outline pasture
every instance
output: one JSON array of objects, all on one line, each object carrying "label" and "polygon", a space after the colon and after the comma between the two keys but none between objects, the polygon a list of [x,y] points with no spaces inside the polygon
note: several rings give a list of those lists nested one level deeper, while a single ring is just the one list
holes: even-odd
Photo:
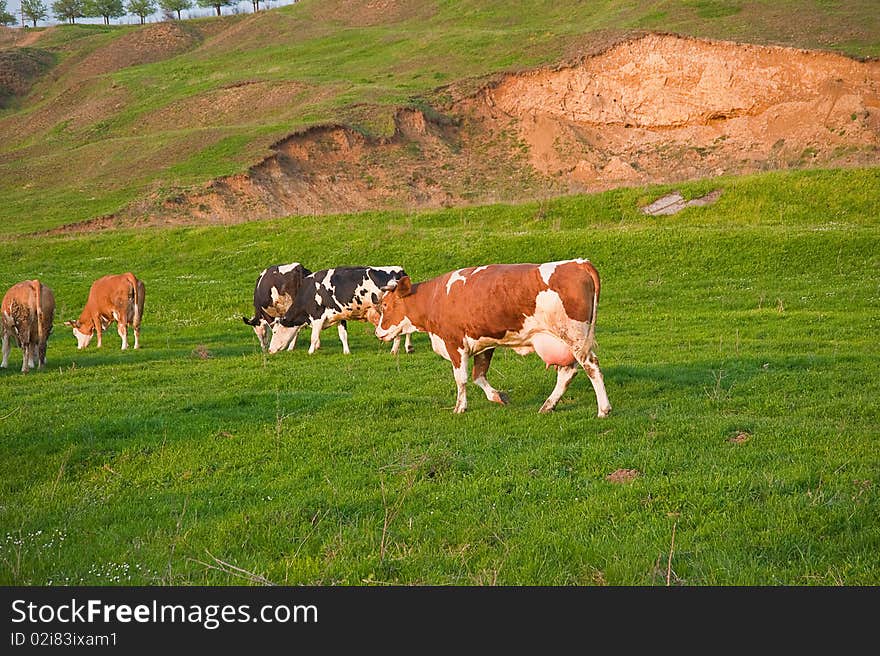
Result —
[{"label": "pasture", "polygon": [[[687,197],[723,187],[719,202],[666,217],[646,217],[637,209],[672,188],[633,189],[512,206],[283,219],[224,227],[127,230],[79,235],[5,238],[0,273],[5,285],[37,276],[53,289],[58,302],[46,371],[20,375],[20,349],[0,376],[0,583],[7,585],[397,584],[652,585],[874,585],[880,582],[880,415],[880,351],[875,340],[880,323],[880,170],[864,169],[778,173],[681,185]],[[323,334],[321,351],[308,357],[305,334],[295,352],[265,356],[241,316],[250,316],[253,285],[263,266],[297,260],[314,269],[343,264],[403,265],[416,281],[465,265],[590,258],[603,276],[596,338],[613,414],[597,420],[595,397],[583,372],[550,416],[536,412],[556,380],[537,357],[498,351],[489,376],[495,386],[510,393],[511,405],[498,408],[469,383],[470,408],[461,417],[451,414],[455,388],[449,363],[432,353],[425,335],[415,335],[416,354],[393,357],[365,324],[350,324],[351,356],[344,356],[333,328]],[[114,326],[103,346],[79,352],[64,320],[77,317],[94,278],[130,269],[147,284],[141,350],[121,352]]]}]

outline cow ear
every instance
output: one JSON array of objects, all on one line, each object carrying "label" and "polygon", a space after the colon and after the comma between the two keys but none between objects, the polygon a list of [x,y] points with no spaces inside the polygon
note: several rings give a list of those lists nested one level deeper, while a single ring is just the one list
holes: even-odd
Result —
[{"label": "cow ear", "polygon": [[397,289],[399,296],[402,297],[408,296],[411,292],[411,280],[409,276],[405,276],[398,281]]}]

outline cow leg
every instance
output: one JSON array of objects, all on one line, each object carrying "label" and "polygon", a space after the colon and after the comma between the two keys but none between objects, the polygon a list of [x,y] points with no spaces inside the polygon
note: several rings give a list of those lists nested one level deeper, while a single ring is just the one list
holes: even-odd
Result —
[{"label": "cow leg", "polygon": [[0,368],[7,368],[9,355],[11,350],[10,337],[9,333],[4,328],[2,334],[2,363],[0,363]]},{"label": "cow leg", "polygon": [[93,317],[93,323],[95,328],[97,340],[97,348],[102,347],[102,329],[103,327],[100,315]]},{"label": "cow leg", "polygon": [[465,412],[467,408],[466,388],[466,384],[468,377],[468,355],[459,349],[460,363],[457,367],[453,360],[453,372],[457,387],[457,398],[455,407],[453,411],[456,414]]},{"label": "cow leg", "polygon": [[347,324],[348,323],[344,320],[338,324],[338,330],[339,338],[342,344],[343,348],[343,353],[349,356],[350,352],[348,341]]},{"label": "cow leg", "polygon": [[139,349],[140,322],[135,324],[131,324],[134,332],[134,343],[133,347],[135,350]]},{"label": "cow leg", "polygon": [[43,342],[39,344],[38,353],[38,365],[40,369],[45,368],[46,362],[47,341],[43,341]]},{"label": "cow leg", "polygon": [[390,353],[395,356],[398,354],[400,345],[400,336],[398,335],[393,339],[392,343],[392,347]]},{"label": "cow leg", "polygon": [[125,350],[128,348],[127,331],[127,325],[121,321],[117,321],[117,331],[122,341],[121,350]]},{"label": "cow leg", "polygon": [[490,401],[504,405],[510,402],[507,394],[499,391],[492,387],[486,377],[495,349],[493,348],[481,352],[474,357],[474,363],[472,375],[474,383],[478,385],[483,390]]},{"label": "cow leg", "polygon": [[411,333],[407,333],[405,337],[405,353],[410,354],[414,352],[414,349],[411,344]]},{"label": "cow leg", "polygon": [[313,354],[316,350],[320,348],[320,333],[323,328],[323,319],[319,319],[311,321],[311,327],[312,331],[311,336],[311,344],[308,353]]},{"label": "cow leg", "polygon": [[292,351],[295,349],[297,338],[302,327],[301,325],[296,327],[296,330],[286,350],[288,351]]},{"label": "cow leg", "polygon": [[557,382],[550,396],[546,399],[539,412],[544,413],[551,412],[555,407],[560,399],[566,391],[571,381],[579,371],[578,365],[572,365],[568,366],[557,366]]},{"label": "cow leg", "polygon": [[598,410],[597,416],[601,418],[608,416],[611,411],[610,403],[605,388],[603,376],[599,367],[598,357],[591,350],[583,360],[578,353],[576,356],[589,377],[596,395]]},{"label": "cow leg", "polygon": [[32,362],[31,349],[30,343],[26,342],[22,342],[21,347],[23,356],[21,373],[27,373],[29,370],[29,366],[33,366],[30,363]]}]

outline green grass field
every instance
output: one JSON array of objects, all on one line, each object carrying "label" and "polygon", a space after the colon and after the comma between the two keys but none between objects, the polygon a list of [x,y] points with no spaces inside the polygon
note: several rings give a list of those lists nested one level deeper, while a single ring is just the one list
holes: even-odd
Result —
[{"label": "green grass field", "polygon": [[[691,197],[719,186],[725,191],[716,205],[651,219],[637,210],[669,188],[632,189],[518,206],[495,206],[417,214],[382,213],[260,222],[236,226],[111,232],[77,236],[4,239],[0,275],[5,285],[37,276],[56,291],[57,311],[46,371],[21,375],[18,349],[0,380],[0,584],[284,584],[875,585],[880,583],[880,354],[875,337],[880,326],[880,168],[718,179],[681,187]],[[267,358],[239,316],[249,313],[253,284],[264,265],[298,260],[314,269],[343,264],[402,264],[417,281],[464,265],[547,260],[587,256],[603,276],[597,335],[613,416],[597,420],[595,397],[584,374],[576,378],[554,415],[536,413],[556,378],[536,357],[498,352],[489,379],[512,396],[511,406],[495,407],[471,384],[469,411],[454,417],[452,368],[417,334],[415,355],[392,357],[363,324],[350,325],[352,356],[344,356],[332,328],[313,357],[302,348]],[[121,352],[113,331],[102,349],[79,352],[63,320],[77,317],[93,278],[130,269],[146,282],[147,296],[141,351]],[[620,469],[638,470],[630,482],[612,482],[607,476]]]}]

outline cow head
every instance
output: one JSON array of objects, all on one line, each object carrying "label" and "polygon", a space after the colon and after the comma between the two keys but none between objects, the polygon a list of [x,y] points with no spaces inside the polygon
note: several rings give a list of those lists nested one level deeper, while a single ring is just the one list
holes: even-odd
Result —
[{"label": "cow head", "polygon": [[412,293],[412,284],[409,276],[404,276],[398,280],[393,280],[387,285],[381,288],[384,293],[379,304],[379,316],[375,333],[378,338],[383,341],[390,341],[402,334],[417,332],[406,313],[406,304],[405,299]]},{"label": "cow head", "polygon": [[271,327],[269,323],[266,319],[259,317],[254,317],[252,320],[247,317],[242,317],[243,322],[248,325],[252,326],[255,333],[258,338],[261,348],[264,352],[269,346],[271,331]]},{"label": "cow head", "polygon": [[268,351],[269,354],[274,354],[287,348],[301,329],[303,325],[298,325],[290,327],[283,325],[280,319],[275,319],[271,324],[267,324],[267,330],[271,327],[271,339],[269,340]]},{"label": "cow head", "polygon": [[255,334],[257,336],[262,350],[267,350],[271,337],[271,331],[270,324],[264,319],[260,319],[259,323],[253,326]]},{"label": "cow head", "polygon": [[78,345],[78,350],[82,350],[88,346],[94,333],[94,329],[91,325],[88,329],[88,332],[84,332],[85,329],[79,320],[70,320],[64,322],[64,325],[72,327],[74,336],[76,337]]}]

